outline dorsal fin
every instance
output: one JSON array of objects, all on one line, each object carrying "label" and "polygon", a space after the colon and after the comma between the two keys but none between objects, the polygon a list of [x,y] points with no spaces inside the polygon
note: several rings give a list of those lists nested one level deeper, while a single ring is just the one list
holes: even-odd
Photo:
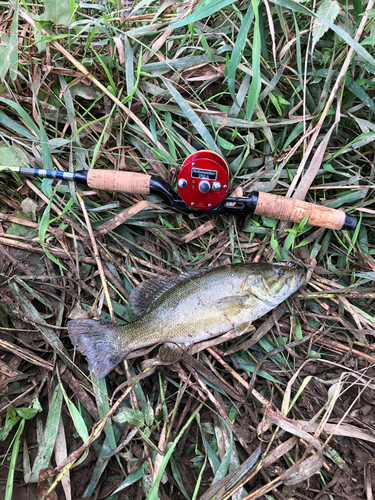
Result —
[{"label": "dorsal fin", "polygon": [[137,317],[139,317],[147,313],[150,307],[160,296],[179,282],[180,276],[169,278],[156,278],[150,279],[141,283],[132,291],[129,302],[132,310]]},{"label": "dorsal fin", "polygon": [[176,285],[186,280],[192,279],[203,274],[208,271],[212,270],[214,268],[207,268],[185,272],[170,278],[153,278],[141,283],[132,291],[129,302],[133,313],[138,317],[142,316],[150,310],[152,304],[167,291]]}]

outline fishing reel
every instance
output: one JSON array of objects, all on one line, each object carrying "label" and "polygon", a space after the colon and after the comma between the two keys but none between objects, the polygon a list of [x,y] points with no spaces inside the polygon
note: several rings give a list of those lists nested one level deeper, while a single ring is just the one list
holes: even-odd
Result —
[{"label": "fishing reel", "polygon": [[172,175],[177,173],[177,188],[180,198],[189,206],[197,210],[209,210],[218,206],[226,198],[229,187],[229,169],[227,164],[223,157],[216,153],[211,151],[204,150],[192,154],[186,158],[180,169],[175,170],[171,170]]}]

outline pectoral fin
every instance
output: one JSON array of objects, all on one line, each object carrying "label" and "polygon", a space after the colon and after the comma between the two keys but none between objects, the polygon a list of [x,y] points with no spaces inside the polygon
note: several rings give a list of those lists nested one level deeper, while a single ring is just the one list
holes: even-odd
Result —
[{"label": "pectoral fin", "polygon": [[232,315],[238,314],[241,310],[245,308],[248,297],[228,296],[229,297],[224,297],[220,299],[216,302],[216,307],[225,314]]},{"label": "pectoral fin", "polygon": [[247,331],[250,327],[252,323],[250,320],[249,322],[239,323],[240,324],[235,324],[235,330],[237,334],[237,335],[241,335]]}]

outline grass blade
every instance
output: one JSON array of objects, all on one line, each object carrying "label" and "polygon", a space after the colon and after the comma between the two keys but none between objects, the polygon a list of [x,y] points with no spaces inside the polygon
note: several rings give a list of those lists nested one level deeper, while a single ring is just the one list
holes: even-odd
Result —
[{"label": "grass blade", "polygon": [[335,20],[340,11],[340,6],[336,0],[323,0],[318,9],[317,10],[317,14],[323,18],[315,18],[313,25],[312,48],[312,53],[316,44],[323,36],[327,32],[329,28],[327,24],[322,19],[326,19],[333,24]]},{"label": "grass blade", "polygon": [[38,482],[40,470],[46,468],[49,464],[54,447],[61,417],[61,410],[63,397],[60,385],[57,385],[54,391],[49,410],[42,441],[40,444],[37,456],[34,462],[30,476],[26,477],[25,480],[29,483]]},{"label": "grass blade", "polygon": [[40,135],[40,131],[38,127],[36,126],[34,122],[30,117],[29,115],[19,104],[8,99],[3,97],[0,97],[0,102],[4,103],[7,106],[9,106],[15,110],[17,114],[21,117],[31,130],[35,132],[37,139],[41,139]]},{"label": "grass blade", "polygon": [[258,9],[257,0],[252,0],[252,4],[255,16],[254,37],[253,41],[252,62],[253,77],[250,85],[249,94],[246,107],[246,112],[248,121],[250,122],[252,117],[253,112],[259,97],[261,87],[260,72],[260,63],[261,41],[259,23],[259,14]]},{"label": "grass blade", "polygon": [[[97,380],[94,374],[91,371],[91,377],[96,400],[99,415],[101,419],[108,413],[110,409],[107,388],[106,380]],[[116,441],[113,428],[111,419],[109,419],[105,425],[104,430],[111,446],[113,451],[116,449]]]},{"label": "grass blade", "polygon": [[[59,425],[54,449],[55,453],[55,459],[57,464],[61,463],[62,461],[66,459],[67,455],[67,448],[65,431],[62,416],[60,418]],[[62,486],[64,490],[66,500],[72,500],[71,488],[70,475],[70,471],[68,470],[61,480]]]},{"label": "grass blade", "polygon": [[157,476],[147,497],[147,500],[158,500],[158,496],[157,492],[160,481],[171,456],[177,444],[185,431],[202,407],[204,403],[201,403],[198,408],[194,411],[185,424],[175,439],[171,444],[167,452],[164,456],[159,470],[158,476]]},{"label": "grass blade", "polygon": [[241,23],[240,29],[238,34],[236,40],[231,56],[228,67],[228,88],[233,99],[236,105],[238,104],[235,92],[235,79],[236,73],[246,42],[248,33],[252,23],[254,16],[254,10],[253,5],[251,2],[246,13],[246,14]]},{"label": "grass blade", "polygon": [[18,51],[18,16],[19,2],[20,1],[16,0],[15,5],[14,15],[13,17],[10,38],[10,51],[9,56],[10,74],[13,81],[17,78]]},{"label": "grass blade", "polygon": [[190,121],[197,130],[199,134],[211,150],[221,154],[220,150],[216,145],[212,137],[203,123],[195,112],[188,103],[171,83],[167,79],[163,78],[163,81],[177,103],[180,107],[184,113],[186,118]]},{"label": "grass blade", "polygon": [[201,0],[194,12],[184,19],[167,27],[169,29],[173,29],[180,28],[189,24],[193,24],[200,20],[209,16],[230,5],[236,1],[234,0],[214,0],[207,2]]},{"label": "grass blade", "polygon": [[306,7],[291,0],[275,0],[274,3],[288,9],[308,15],[320,20],[335,32],[339,36],[350,46],[374,68],[375,68],[375,59],[370,55],[368,51],[364,49],[362,45],[355,41],[346,31],[330,22],[330,21],[321,15],[313,12]]},{"label": "grass blade", "polygon": [[14,438],[12,452],[7,480],[4,500],[12,500],[13,496],[13,492],[14,476],[19,449],[21,437],[24,427],[26,419],[22,419],[17,430]]}]

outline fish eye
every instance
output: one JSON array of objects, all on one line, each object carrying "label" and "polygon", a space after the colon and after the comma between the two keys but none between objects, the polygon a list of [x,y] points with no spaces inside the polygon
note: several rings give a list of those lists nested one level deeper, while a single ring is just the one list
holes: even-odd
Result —
[{"label": "fish eye", "polygon": [[285,270],[283,269],[278,269],[277,272],[278,275],[281,276],[285,273]]}]

